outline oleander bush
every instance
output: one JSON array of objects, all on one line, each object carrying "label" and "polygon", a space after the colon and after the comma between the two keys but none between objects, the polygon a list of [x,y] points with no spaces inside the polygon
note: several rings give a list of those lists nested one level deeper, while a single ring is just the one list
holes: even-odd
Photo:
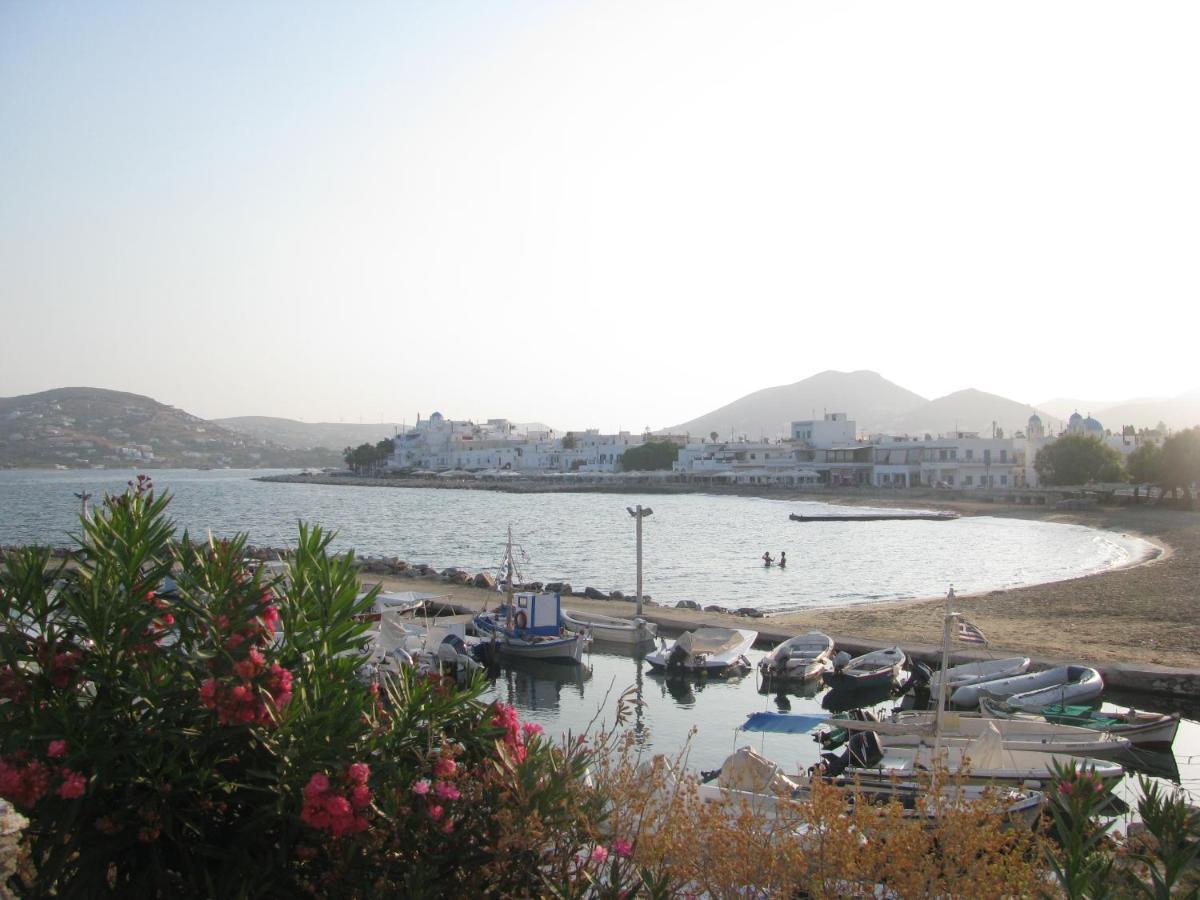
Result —
[{"label": "oleander bush", "polygon": [[1180,796],[1143,781],[1139,812],[1147,830],[1136,842],[1114,840],[1101,822],[1105,794],[1086,775],[1061,771],[1051,792],[1047,834],[1007,823],[994,812],[1000,800],[942,808],[934,818],[907,817],[898,804],[845,803],[845,795],[815,779],[804,799],[782,801],[771,818],[745,806],[704,804],[681,755],[644,757],[644,742],[625,729],[637,701],[632,690],[618,698],[614,726],[552,741],[508,706],[481,702],[482,680],[463,687],[410,672],[372,682],[360,673],[375,593],[361,595],[350,556],[330,556],[331,534],[301,524],[285,575],[271,578],[244,563],[245,538],[195,541],[167,518],[168,500],[143,477],[81,522],[77,549],[65,560],[37,547],[0,553],[0,791],[28,820],[21,865],[0,895],[75,897],[548,897],[561,898],[1195,896],[1199,819]]},{"label": "oleander bush", "polygon": [[[66,561],[34,547],[9,552],[0,561],[0,793],[28,818],[26,863],[11,888],[28,896],[412,896],[537,893],[561,860],[591,859],[603,807],[584,777],[592,752],[587,745],[550,743],[509,708],[480,702],[481,683],[463,690],[410,673],[372,685],[358,675],[374,594],[361,596],[350,559],[327,554],[331,534],[301,525],[286,577],[271,581],[243,565],[244,538],[197,542],[176,532],[166,513],[168,503],[144,477],[82,521],[78,550]],[[159,590],[170,574],[178,589],[167,596]]]}]

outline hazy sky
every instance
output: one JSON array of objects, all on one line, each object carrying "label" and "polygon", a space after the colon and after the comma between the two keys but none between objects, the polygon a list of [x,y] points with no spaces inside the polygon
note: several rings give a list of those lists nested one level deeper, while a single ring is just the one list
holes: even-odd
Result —
[{"label": "hazy sky", "polygon": [[262,414],[317,420],[412,420],[417,412],[544,421],[561,428],[671,426],[754,390],[828,370],[867,368],[930,398],[971,386],[1032,403],[1057,395],[1108,399],[1174,394],[1200,386],[1195,359],[1200,345],[1200,3],[799,3],[795,2],[405,3],[83,3],[0,0],[0,397],[80,384],[144,393],[205,417]]}]

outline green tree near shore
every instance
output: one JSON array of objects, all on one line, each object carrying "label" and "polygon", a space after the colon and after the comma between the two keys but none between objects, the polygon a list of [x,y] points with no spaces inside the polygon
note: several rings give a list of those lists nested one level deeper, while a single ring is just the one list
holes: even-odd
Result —
[{"label": "green tree near shore", "polygon": [[1165,440],[1162,450],[1162,485],[1164,492],[1169,491],[1176,496],[1181,489],[1189,501],[1192,497],[1193,486],[1200,481],[1200,425],[1178,432]]},{"label": "green tree near shore", "polygon": [[1139,497],[1141,485],[1162,485],[1164,471],[1163,466],[1162,449],[1154,443],[1143,443],[1132,452],[1127,459],[1126,464],[1129,481],[1134,484],[1135,498]]},{"label": "green tree near shore", "polygon": [[670,470],[678,457],[679,446],[668,441],[658,442],[650,441],[625,451],[621,459],[621,463],[623,471],[643,471]]},{"label": "green tree near shore", "polygon": [[368,443],[361,444],[356,448],[346,447],[343,452],[343,458],[348,467],[358,474],[378,474],[392,455],[394,447],[392,439],[383,439],[373,445]]},{"label": "green tree near shore", "polygon": [[1088,435],[1065,435],[1038,451],[1033,464],[1041,482],[1048,485],[1081,485],[1092,481],[1105,482],[1115,482],[1124,480],[1120,454],[1096,437]]}]

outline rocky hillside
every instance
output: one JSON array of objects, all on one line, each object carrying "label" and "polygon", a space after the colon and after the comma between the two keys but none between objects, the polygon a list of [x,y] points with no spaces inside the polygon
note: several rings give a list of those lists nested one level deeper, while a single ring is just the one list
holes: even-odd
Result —
[{"label": "rocky hillside", "polygon": [[144,468],[267,467],[320,466],[341,464],[340,452],[300,452],[243,434],[140,395],[95,388],[64,388],[10,398],[0,398],[0,467],[133,467]]},{"label": "rocky hillside", "polygon": [[376,444],[381,439],[392,437],[400,425],[396,423],[361,424],[353,423],[308,423],[285,418],[258,416],[246,416],[212,420],[217,424],[246,435],[292,449],[303,450],[322,448],[339,453],[346,447],[356,447],[364,443]]}]

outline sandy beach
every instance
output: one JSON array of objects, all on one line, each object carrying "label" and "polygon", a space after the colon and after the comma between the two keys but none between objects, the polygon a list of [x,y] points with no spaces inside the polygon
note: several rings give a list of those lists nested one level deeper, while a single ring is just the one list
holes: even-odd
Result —
[{"label": "sandy beach", "polygon": [[[1130,567],[1063,581],[960,598],[958,608],[988,636],[992,650],[1100,662],[1133,662],[1192,668],[1200,667],[1200,514],[1145,505],[1104,507],[1091,510],[1063,512],[1045,508],[962,501],[901,500],[893,497],[854,498],[875,505],[890,500],[901,505],[952,509],[964,515],[991,515],[1080,524],[1144,537],[1162,549],[1156,558]],[[940,643],[942,597],[782,614],[761,620],[652,606],[655,617],[665,622],[703,620],[746,627],[748,622],[797,633],[815,628],[833,634],[873,640],[933,644]],[[387,589],[435,591],[450,600],[473,608],[497,601],[496,592],[443,584],[437,579],[382,579]],[[632,615],[633,604],[617,601],[594,601],[571,596],[570,606],[618,615]],[[648,576],[646,591],[653,596],[653,575]],[[723,598],[715,596],[709,602],[721,603]],[[834,503],[846,501],[823,496]]]}]

